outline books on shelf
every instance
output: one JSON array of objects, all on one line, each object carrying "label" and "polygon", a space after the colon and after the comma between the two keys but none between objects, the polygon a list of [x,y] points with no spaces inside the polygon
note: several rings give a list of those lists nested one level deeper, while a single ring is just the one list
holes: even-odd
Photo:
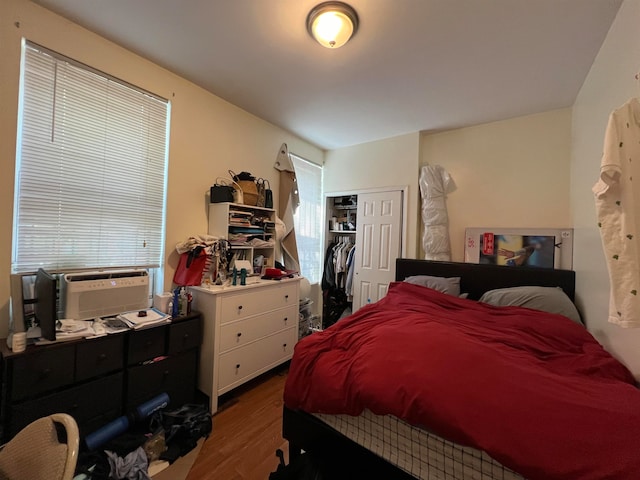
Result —
[{"label": "books on shelf", "polygon": [[251,212],[240,211],[230,210],[229,213],[229,224],[237,226],[247,226],[247,227],[251,226],[251,219],[253,215]]}]

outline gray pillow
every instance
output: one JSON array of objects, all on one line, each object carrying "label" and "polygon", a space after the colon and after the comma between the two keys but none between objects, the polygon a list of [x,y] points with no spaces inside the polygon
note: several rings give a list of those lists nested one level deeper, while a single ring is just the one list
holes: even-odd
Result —
[{"label": "gray pillow", "polygon": [[440,292],[451,295],[458,296],[460,295],[460,277],[442,277],[422,275],[414,275],[416,276],[405,277],[404,282],[415,284],[434,289]]},{"label": "gray pillow", "polygon": [[491,290],[482,295],[479,301],[497,306],[520,306],[552,313],[560,314],[582,325],[583,323],[577,310],[574,304],[561,288],[557,287],[525,286]]}]

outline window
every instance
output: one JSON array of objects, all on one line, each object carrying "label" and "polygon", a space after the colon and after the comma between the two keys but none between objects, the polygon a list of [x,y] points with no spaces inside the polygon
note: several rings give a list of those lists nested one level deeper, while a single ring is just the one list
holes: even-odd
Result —
[{"label": "window", "polygon": [[294,223],[300,263],[301,274],[308,279],[310,283],[319,283],[322,275],[322,227],[324,215],[322,200],[322,167],[312,163],[294,154],[290,154],[295,170],[300,202],[299,206],[294,216]]},{"label": "window", "polygon": [[166,101],[27,41],[23,50],[16,167],[12,265],[12,273],[34,272],[40,267],[54,272],[80,269],[160,266],[163,253],[169,112],[170,104]]}]

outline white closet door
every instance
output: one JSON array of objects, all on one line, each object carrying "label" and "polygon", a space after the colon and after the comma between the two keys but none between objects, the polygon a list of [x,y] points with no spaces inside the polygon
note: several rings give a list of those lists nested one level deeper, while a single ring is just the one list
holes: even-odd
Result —
[{"label": "white closet door", "polygon": [[390,282],[395,281],[395,261],[401,254],[402,226],[402,190],[384,192],[366,193],[358,193],[356,248],[352,310],[355,311],[369,302],[373,303],[385,296]]}]

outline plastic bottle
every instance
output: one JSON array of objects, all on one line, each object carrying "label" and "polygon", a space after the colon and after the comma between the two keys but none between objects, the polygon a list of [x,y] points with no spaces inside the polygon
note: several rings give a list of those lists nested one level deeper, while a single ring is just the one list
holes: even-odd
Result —
[{"label": "plastic bottle", "polygon": [[180,314],[181,316],[185,316],[187,315],[188,305],[188,300],[186,290],[184,287],[181,289],[180,298],[180,303],[181,301],[180,310]]},{"label": "plastic bottle", "polygon": [[180,310],[179,309],[179,301],[180,287],[178,287],[174,290],[173,295],[172,316],[173,318],[177,318],[179,315]]}]

